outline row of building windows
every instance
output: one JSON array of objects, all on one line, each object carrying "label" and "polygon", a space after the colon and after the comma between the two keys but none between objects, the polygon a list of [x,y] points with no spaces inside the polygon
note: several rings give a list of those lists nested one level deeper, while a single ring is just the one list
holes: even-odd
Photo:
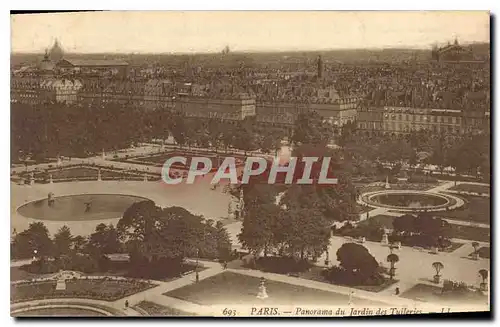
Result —
[{"label": "row of building windows", "polygon": [[384,114],[384,119],[391,119],[403,121],[429,122],[456,124],[461,124],[461,117],[451,116],[439,116],[431,115],[425,116],[421,115],[399,114],[389,114],[388,113]]}]

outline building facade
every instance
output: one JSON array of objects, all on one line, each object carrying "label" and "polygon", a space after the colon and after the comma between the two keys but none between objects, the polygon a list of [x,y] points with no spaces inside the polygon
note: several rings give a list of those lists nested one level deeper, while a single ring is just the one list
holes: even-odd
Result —
[{"label": "building facade", "polygon": [[431,133],[438,133],[457,134],[472,133],[489,132],[489,112],[471,111],[467,111],[448,109],[415,108],[401,107],[366,107],[359,110],[356,124],[359,132],[364,133],[375,133],[405,134],[414,131],[427,131]]},{"label": "building facade", "polygon": [[179,94],[175,99],[175,109],[184,113],[187,117],[208,119],[213,118],[224,120],[231,122],[240,121],[247,117],[256,116],[256,104],[255,97],[245,93],[239,93],[237,94],[223,94],[215,96],[196,96]]}]

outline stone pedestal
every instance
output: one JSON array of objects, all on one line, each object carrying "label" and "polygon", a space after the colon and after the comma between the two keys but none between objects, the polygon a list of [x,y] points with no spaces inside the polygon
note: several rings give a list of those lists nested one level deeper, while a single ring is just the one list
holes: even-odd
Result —
[{"label": "stone pedestal", "polygon": [[59,279],[58,281],[57,279],[56,289],[57,291],[66,290],[66,283],[65,279]]},{"label": "stone pedestal", "polygon": [[100,169],[98,170],[97,181],[101,181],[102,180],[101,177],[101,170]]},{"label": "stone pedestal", "polygon": [[384,244],[388,245],[387,244],[389,243],[388,236],[385,232],[382,237],[381,243]]},{"label": "stone pedestal", "polygon": [[390,185],[388,179],[388,177],[386,177],[386,181],[385,186],[386,189],[390,189]]},{"label": "stone pedestal", "polygon": [[257,297],[257,298],[261,299],[265,299],[269,297],[267,294],[267,290],[265,286],[264,285],[260,285],[262,286],[259,286],[259,291]]},{"label": "stone pedestal", "polygon": [[257,298],[261,299],[265,299],[269,297],[267,293],[267,290],[265,284],[265,279],[263,278],[261,278],[259,289],[259,291],[257,295]]}]

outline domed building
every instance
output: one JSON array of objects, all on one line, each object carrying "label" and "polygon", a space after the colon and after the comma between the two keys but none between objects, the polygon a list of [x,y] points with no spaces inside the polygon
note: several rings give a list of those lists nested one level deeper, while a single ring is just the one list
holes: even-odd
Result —
[{"label": "domed building", "polygon": [[53,61],[51,61],[49,56],[48,51],[46,51],[44,57],[44,58],[38,67],[40,72],[45,75],[54,73],[53,72],[55,67],[55,65]]},{"label": "domed building", "polygon": [[55,64],[56,64],[61,60],[63,59],[64,53],[64,52],[59,44],[58,40],[56,39],[49,53],[49,57],[51,61]]}]

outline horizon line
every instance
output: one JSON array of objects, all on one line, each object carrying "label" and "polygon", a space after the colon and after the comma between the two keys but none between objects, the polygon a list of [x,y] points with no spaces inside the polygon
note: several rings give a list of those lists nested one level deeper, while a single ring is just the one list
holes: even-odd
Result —
[{"label": "horizon line", "polygon": [[[305,50],[297,49],[275,50],[237,50],[231,51],[225,55],[238,54],[267,53],[303,52],[321,52],[344,51],[350,50],[351,51],[370,51],[377,50],[375,51],[390,50],[410,50],[431,51],[432,45],[427,46],[389,46],[373,47],[359,48],[355,47],[351,48],[337,48],[315,49],[303,49]],[[63,50],[65,54],[89,54],[87,55],[104,54],[131,55],[149,54],[147,55],[195,55],[204,54],[208,55],[213,54],[221,54],[222,50],[216,52],[206,51],[195,51],[191,52],[181,51],[172,51],[158,52],[148,51],[110,52],[72,52]],[[10,54],[44,54],[45,50],[41,50],[39,51],[11,51]],[[490,42],[476,41],[465,43],[460,44],[462,45],[485,44],[490,44]]]}]

